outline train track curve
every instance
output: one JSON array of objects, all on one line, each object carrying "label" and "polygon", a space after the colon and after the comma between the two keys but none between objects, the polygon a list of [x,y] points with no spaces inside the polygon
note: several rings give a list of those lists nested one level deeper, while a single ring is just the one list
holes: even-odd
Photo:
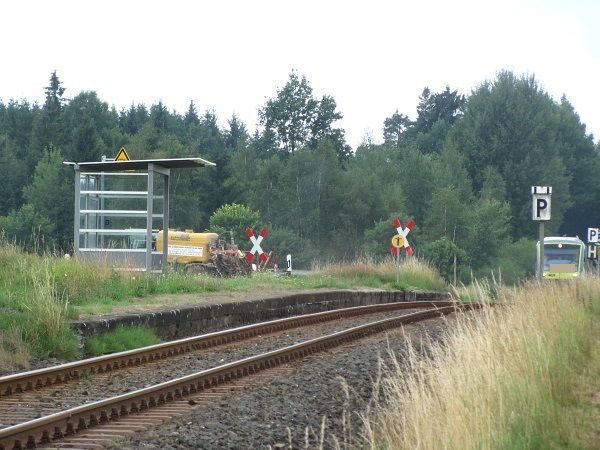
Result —
[{"label": "train track curve", "polygon": [[[77,445],[87,448],[98,448],[99,442],[137,430],[141,426],[181,413],[198,402],[202,392],[231,382],[235,383],[252,375],[274,370],[281,365],[333,347],[399,326],[454,312],[458,308],[476,308],[480,305],[461,305],[451,302],[406,302],[401,304],[387,304],[350,308],[273,321],[255,325],[261,332],[253,331],[251,326],[181,340],[173,347],[168,343],[139,350],[137,357],[134,350],[119,355],[120,362],[111,358],[118,356],[101,357],[90,366],[90,361],[73,363],[61,368],[41,369],[41,373],[18,376],[3,377],[4,385],[0,384],[6,397],[24,389],[34,389],[58,382],[63,382],[82,376],[82,367],[86,370],[103,370],[111,370],[162,358],[198,345],[216,345],[277,331],[286,326],[295,327],[326,320],[334,320],[341,315],[346,317],[376,311],[380,312],[414,308],[428,308],[423,311],[390,318],[361,325],[272,351],[250,357],[124,394],[79,406],[22,423],[0,430],[0,450],[17,449],[53,445],[55,441],[66,437],[70,439],[70,446]],[[60,371],[53,374],[52,369]]]},{"label": "train track curve", "polygon": [[406,309],[429,307],[438,308],[455,305],[453,301],[417,301],[413,302],[398,302],[339,309],[264,322],[167,342],[146,347],[87,359],[31,371],[0,377],[0,399],[10,395],[70,381],[91,374],[102,373],[151,362],[195,350],[210,348],[254,337],[347,317]]}]

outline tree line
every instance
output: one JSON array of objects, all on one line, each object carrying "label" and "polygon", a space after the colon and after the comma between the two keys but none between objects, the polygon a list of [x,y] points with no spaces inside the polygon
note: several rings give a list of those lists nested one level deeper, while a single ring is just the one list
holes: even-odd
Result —
[{"label": "tree line", "polygon": [[587,227],[600,225],[600,186],[595,179],[600,170],[600,149],[567,99],[554,100],[533,76],[519,76],[504,70],[493,80],[484,81],[467,96],[449,88],[437,93],[425,87],[416,106],[416,120],[410,120],[406,112],[396,111],[382,121],[384,143],[378,144],[366,140],[354,150],[345,141],[345,131],[337,125],[342,116],[332,95],[315,96],[308,80],[294,71],[258,111],[259,129],[251,130],[234,114],[222,128],[210,108],[201,113],[192,101],[184,115],[170,110],[162,101],[149,106],[138,104],[118,111],[99,98],[95,92],[82,92],[69,99],[56,71],[51,74],[43,105],[15,99],[0,105],[0,229],[6,239],[15,240],[27,248],[69,250],[72,246],[73,208],[73,171],[62,161],[95,161],[125,146],[134,159],[199,156],[216,163],[216,167],[197,170],[180,170],[172,172],[172,227],[202,230],[211,228],[211,218],[218,210],[219,222],[224,216],[249,214],[255,225],[269,226],[270,234],[265,243],[281,254],[294,253],[296,263],[307,265],[313,260],[349,260],[365,256],[380,258],[388,255],[392,234],[391,217],[414,218],[417,224],[409,239],[416,252],[436,265],[448,278],[452,261],[457,254],[460,276],[465,280],[473,274],[482,276],[500,268],[505,278],[513,281],[533,270],[534,224],[531,219],[530,185],[553,186],[552,220],[548,225],[550,234],[583,235]]}]

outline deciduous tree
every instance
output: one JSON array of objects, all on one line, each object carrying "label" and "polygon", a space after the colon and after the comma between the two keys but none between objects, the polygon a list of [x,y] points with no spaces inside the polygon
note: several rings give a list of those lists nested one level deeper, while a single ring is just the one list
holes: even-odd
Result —
[{"label": "deciduous tree", "polygon": [[277,92],[276,98],[267,100],[265,106],[259,110],[259,121],[265,128],[265,132],[270,134],[278,150],[287,153],[292,153],[306,145],[316,148],[320,140],[327,138],[332,142],[340,158],[347,158],[352,151],[345,142],[344,131],[340,128],[335,128],[332,124],[342,118],[342,114],[336,110],[337,106],[333,97],[325,95],[318,101],[313,95],[313,91],[305,77],[299,78],[296,72],[292,72],[285,86]]}]

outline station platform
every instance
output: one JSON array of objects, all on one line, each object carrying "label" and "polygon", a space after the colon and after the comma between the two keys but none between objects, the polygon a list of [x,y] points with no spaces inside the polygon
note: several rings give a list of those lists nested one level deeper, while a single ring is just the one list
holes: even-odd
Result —
[{"label": "station platform", "polygon": [[113,330],[120,326],[145,326],[151,329],[162,339],[174,339],[270,320],[292,316],[348,307],[407,301],[419,301],[450,300],[450,293],[412,291],[361,290],[312,290],[263,297],[257,296],[229,297],[221,295],[216,296],[197,294],[190,296],[190,303],[145,311],[127,312],[95,316],[81,320],[72,321],[71,326],[84,338]]}]

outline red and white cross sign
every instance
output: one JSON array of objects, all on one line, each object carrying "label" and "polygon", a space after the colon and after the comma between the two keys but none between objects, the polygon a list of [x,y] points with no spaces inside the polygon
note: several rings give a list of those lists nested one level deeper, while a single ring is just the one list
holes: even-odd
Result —
[{"label": "red and white cross sign", "polygon": [[268,256],[262,249],[260,245],[264,237],[266,237],[269,231],[265,228],[262,228],[259,233],[259,237],[255,237],[254,232],[251,228],[246,228],[246,234],[248,238],[249,238],[253,245],[252,249],[246,254],[245,258],[249,263],[253,263],[255,253],[258,253],[260,260],[264,262],[264,261],[268,260]]},{"label": "red and white cross sign", "polygon": [[[404,229],[402,226],[402,224],[399,218],[394,218],[392,221],[392,226],[396,229],[398,234],[402,236],[404,239],[403,243],[403,247],[405,251],[408,255],[413,255],[413,251],[408,242],[407,236],[410,231],[415,225],[415,221],[411,218]],[[400,249],[393,246],[392,245],[391,250],[392,254],[396,254]]]}]

